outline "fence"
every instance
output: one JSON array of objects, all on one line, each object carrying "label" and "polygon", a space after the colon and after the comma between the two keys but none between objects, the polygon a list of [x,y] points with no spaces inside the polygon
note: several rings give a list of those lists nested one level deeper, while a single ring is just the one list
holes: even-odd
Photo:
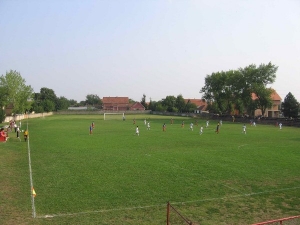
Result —
[{"label": "fence", "polygon": [[53,115],[53,112],[48,112],[50,113],[42,113],[26,114],[18,114],[13,116],[9,116],[5,118],[4,122],[10,122],[12,120],[18,121],[23,120],[29,118],[37,118],[42,117],[49,116]]},{"label": "fence", "polygon": [[275,220],[274,220],[263,222],[252,224],[253,225],[299,225],[300,223],[300,215],[298,216],[289,217]]},{"label": "fence", "polygon": [[167,205],[167,225],[197,225],[184,216],[168,202]]}]

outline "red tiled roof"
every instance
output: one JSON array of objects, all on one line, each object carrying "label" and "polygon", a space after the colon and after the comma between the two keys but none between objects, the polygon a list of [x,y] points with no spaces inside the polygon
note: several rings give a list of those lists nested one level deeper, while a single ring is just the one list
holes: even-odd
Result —
[{"label": "red tiled roof", "polygon": [[206,101],[202,99],[184,99],[184,100],[186,104],[189,100],[191,104],[192,103],[193,103],[198,107],[205,105],[207,105]]},{"label": "red tiled roof", "polygon": [[[271,99],[274,101],[281,101],[282,99],[281,98],[278,94],[274,89],[272,89],[273,91],[271,94]],[[252,100],[258,99],[257,98],[257,97],[255,93],[252,93],[251,98],[252,96]]]},{"label": "red tiled roof", "polygon": [[128,104],[129,102],[129,98],[127,97],[103,97],[102,101],[104,105],[105,104]]},{"label": "red tiled roof", "polygon": [[141,109],[145,110],[145,108],[140,102],[136,102],[129,108],[134,109]]}]

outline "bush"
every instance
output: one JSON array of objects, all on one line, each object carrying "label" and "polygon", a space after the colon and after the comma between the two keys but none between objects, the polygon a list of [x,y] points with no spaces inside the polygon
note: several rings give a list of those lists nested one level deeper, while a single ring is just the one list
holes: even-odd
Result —
[{"label": "bush", "polygon": [[5,119],[6,115],[4,110],[1,108],[0,109],[0,122],[2,123]]}]

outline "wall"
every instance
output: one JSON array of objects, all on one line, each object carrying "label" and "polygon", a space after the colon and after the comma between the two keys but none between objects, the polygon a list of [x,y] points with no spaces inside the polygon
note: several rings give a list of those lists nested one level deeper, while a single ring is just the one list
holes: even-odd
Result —
[{"label": "wall", "polygon": [[23,120],[29,118],[37,118],[46,116],[50,116],[53,115],[53,112],[48,112],[50,113],[42,113],[26,114],[19,114],[15,116],[9,116],[5,118],[4,122],[10,122],[12,120],[17,120],[15,121]]}]

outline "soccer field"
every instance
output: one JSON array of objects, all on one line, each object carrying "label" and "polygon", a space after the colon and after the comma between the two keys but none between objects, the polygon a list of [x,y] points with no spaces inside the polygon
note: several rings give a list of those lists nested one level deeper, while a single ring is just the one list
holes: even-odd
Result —
[{"label": "soccer field", "polygon": [[[32,174],[32,182],[37,195],[32,206],[30,194],[30,178],[28,160],[28,145],[24,142],[19,142],[12,136],[7,143],[0,143],[0,157],[1,170],[12,175],[0,174],[1,184],[6,187],[2,190],[1,200],[5,202],[0,219],[0,224],[10,224],[14,220],[19,224],[52,224],[166,224],[166,206],[168,201],[183,215],[196,224],[248,224],[300,214],[300,128],[284,127],[280,131],[278,127],[258,124],[255,128],[247,124],[247,134],[242,133],[242,123],[223,122],[219,135],[215,133],[217,121],[211,121],[206,129],[206,120],[198,120],[186,117],[173,117],[174,124],[170,124],[171,117],[148,115],[126,115],[126,120],[122,122],[122,115],[111,115],[103,121],[103,115],[83,116],[64,116],[60,115],[28,120],[30,154]],[[172,224],[186,224],[176,219],[171,214]],[[89,126],[95,121],[94,133],[89,135]],[[37,218],[31,219],[33,205]],[[144,123],[145,119],[150,122],[150,131]],[[135,135],[136,126],[139,126],[140,136]],[[202,136],[199,134],[200,126],[204,127]],[[194,123],[194,129],[190,131],[190,123]],[[166,123],[166,132],[161,128]],[[186,126],[181,127],[183,120]]]}]

